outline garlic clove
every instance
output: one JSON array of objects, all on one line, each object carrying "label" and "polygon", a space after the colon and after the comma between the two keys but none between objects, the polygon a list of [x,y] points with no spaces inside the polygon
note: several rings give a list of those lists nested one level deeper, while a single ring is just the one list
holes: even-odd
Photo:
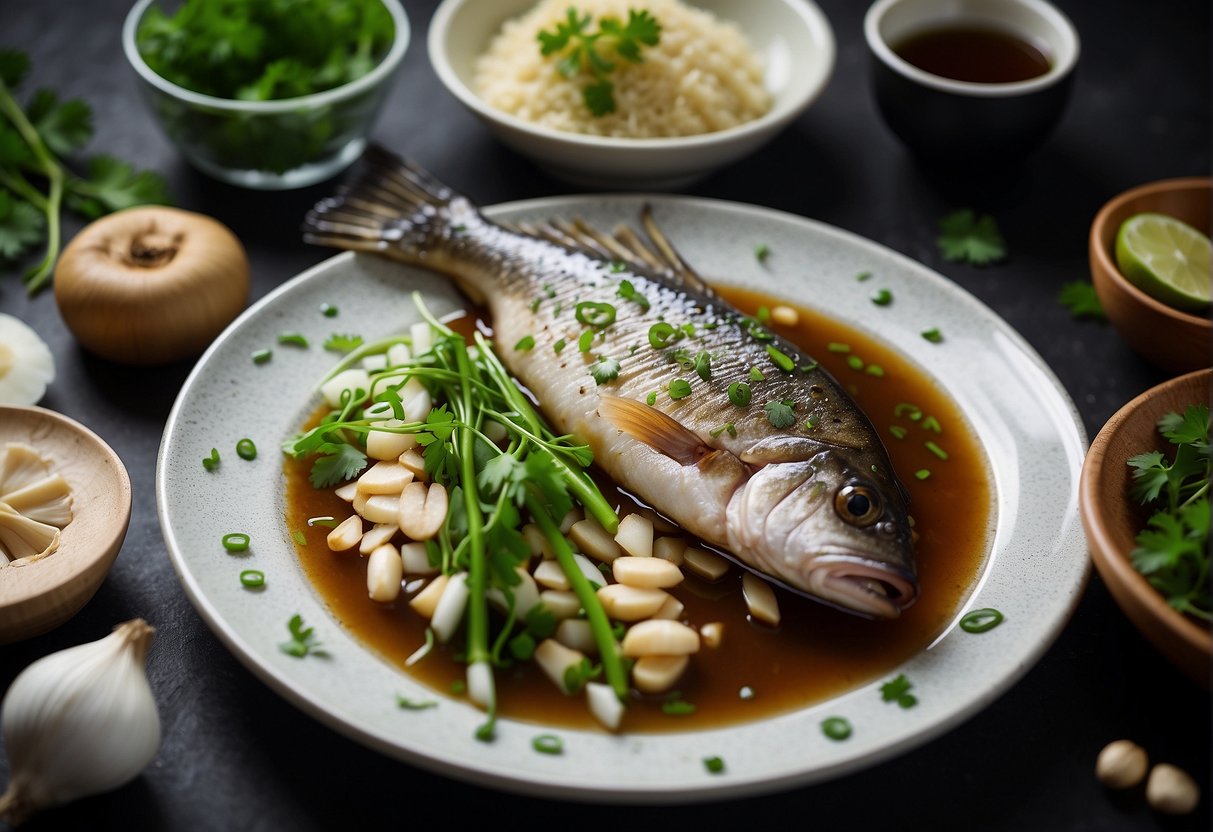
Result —
[{"label": "garlic clove", "polygon": [[62,475],[53,474],[21,488],[7,493],[0,491],[0,501],[8,505],[17,512],[32,520],[63,528],[72,520],[72,503],[69,485]]},{"label": "garlic clove", "polygon": [[34,562],[53,553],[58,547],[60,540],[60,530],[54,526],[28,518],[17,512],[5,503],[0,503],[0,550],[15,566]]},{"label": "garlic clove", "polygon": [[23,406],[34,405],[44,396],[47,387],[55,378],[55,365],[53,356],[47,344],[33,329],[12,315],[0,313],[0,404],[9,404]]},{"label": "garlic clove", "polygon": [[3,455],[0,459],[0,495],[6,494],[19,490],[36,482],[50,473],[50,463],[33,447],[27,444],[18,442],[8,442],[5,446]]},{"label": "garlic clove", "polygon": [[13,682],[5,696],[0,717],[11,773],[8,789],[0,798],[0,819],[15,826],[40,810],[118,788],[136,777],[153,759],[159,747],[161,734],[159,716],[143,664],[155,629],[139,618],[120,624],[105,638],[47,655],[28,666]]}]

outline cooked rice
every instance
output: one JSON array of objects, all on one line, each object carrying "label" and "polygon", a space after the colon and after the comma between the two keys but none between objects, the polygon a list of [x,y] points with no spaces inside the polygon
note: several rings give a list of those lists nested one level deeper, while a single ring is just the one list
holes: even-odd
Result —
[{"label": "cooked rice", "polygon": [[[544,0],[526,14],[507,22],[477,62],[474,89],[489,105],[522,119],[557,130],[612,137],[643,138],[687,136],[723,130],[758,118],[771,107],[771,94],[764,88],[761,62],[736,25],[676,0]],[[641,64],[620,60],[607,78],[614,84],[615,112],[594,118],[583,103],[582,89],[589,75],[566,79],[556,70],[555,59],[542,57],[536,34],[564,19],[570,6],[592,16],[590,31],[604,15],[626,22],[629,9],[647,9],[662,26],[659,44],[643,47]]]}]

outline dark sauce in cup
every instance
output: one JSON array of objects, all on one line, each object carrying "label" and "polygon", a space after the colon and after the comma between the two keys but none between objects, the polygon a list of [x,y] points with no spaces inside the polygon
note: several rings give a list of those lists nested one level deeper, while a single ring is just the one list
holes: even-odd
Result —
[{"label": "dark sauce in cup", "polygon": [[959,24],[926,30],[915,34],[893,46],[893,50],[899,57],[922,70],[935,75],[959,81],[977,83],[1011,83],[1024,81],[1044,75],[1051,67],[1049,57],[1035,46],[1021,37],[1003,30]]}]

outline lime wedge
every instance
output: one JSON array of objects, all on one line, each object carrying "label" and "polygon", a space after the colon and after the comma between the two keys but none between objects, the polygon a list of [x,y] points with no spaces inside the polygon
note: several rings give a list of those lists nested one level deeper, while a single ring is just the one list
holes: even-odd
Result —
[{"label": "lime wedge", "polygon": [[1172,307],[1187,311],[1200,312],[1209,307],[1213,280],[1213,247],[1208,236],[1184,222],[1167,215],[1155,213],[1140,213],[1127,218],[1119,228],[1115,245],[1116,260],[1121,271],[1130,282],[1152,297]]}]

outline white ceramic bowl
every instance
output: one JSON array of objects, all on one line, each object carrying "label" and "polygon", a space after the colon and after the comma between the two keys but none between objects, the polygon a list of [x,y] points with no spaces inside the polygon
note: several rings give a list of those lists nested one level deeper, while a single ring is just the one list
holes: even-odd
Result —
[{"label": "white ceramic bowl", "polygon": [[634,139],[596,137],[541,127],[488,106],[473,90],[474,64],[504,21],[528,10],[537,0],[444,0],[435,12],[429,28],[428,49],[432,65],[441,82],[505,144],[529,158],[552,175],[576,185],[617,189],[666,189],[685,186],[749,154],[773,138],[811,105],[824,89],[835,65],[835,41],[829,21],[812,0],[686,0],[692,4],[738,24],[753,48],[761,54],[765,69],[764,83],[774,96],[773,106],[765,115],[751,122],[717,132],[682,138]]}]

